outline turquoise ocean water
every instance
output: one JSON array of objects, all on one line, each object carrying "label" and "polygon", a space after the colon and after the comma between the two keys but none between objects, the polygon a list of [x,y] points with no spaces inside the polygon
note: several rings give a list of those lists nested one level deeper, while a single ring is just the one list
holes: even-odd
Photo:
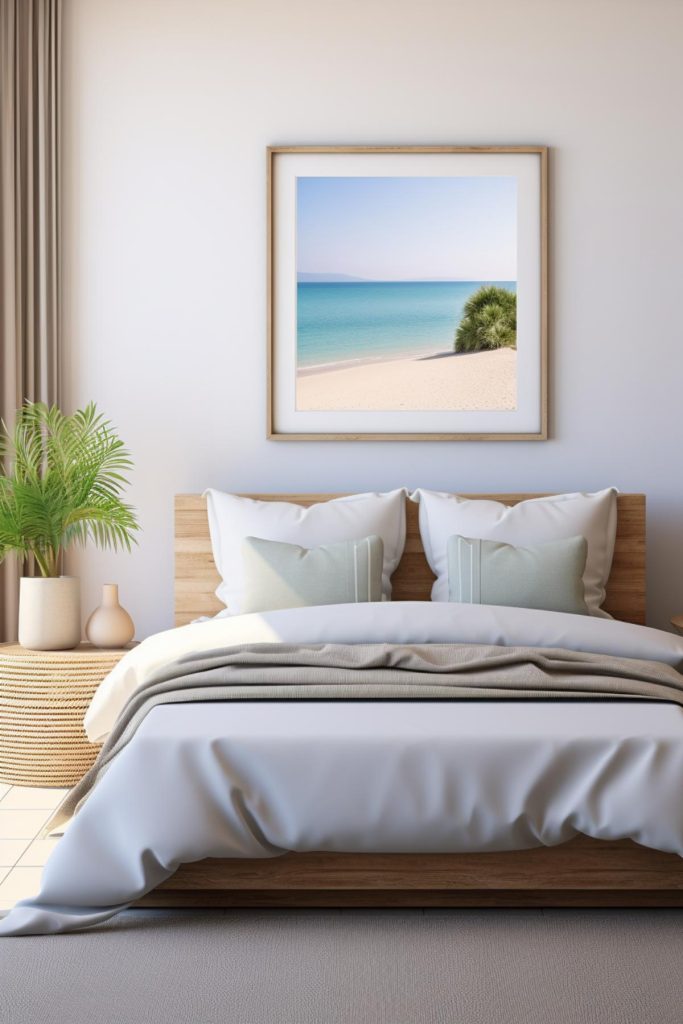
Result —
[{"label": "turquoise ocean water", "polygon": [[484,284],[496,284],[514,291],[517,282],[457,282],[297,283],[297,348],[298,368],[304,369],[351,360],[380,359],[452,349],[456,329],[468,297]]}]

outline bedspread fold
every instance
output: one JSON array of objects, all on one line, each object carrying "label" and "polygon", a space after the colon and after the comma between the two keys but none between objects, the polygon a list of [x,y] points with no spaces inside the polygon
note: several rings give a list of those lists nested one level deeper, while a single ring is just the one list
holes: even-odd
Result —
[{"label": "bedspread fold", "polygon": [[[599,838],[626,838],[683,855],[683,809],[681,805],[683,675],[666,663],[560,649],[462,644],[415,644],[251,643],[188,655],[149,674],[127,702],[92,769],[61,805],[51,824],[74,818],[45,866],[39,895],[19,903],[0,924],[0,935],[50,934],[98,925],[169,877],[183,864],[211,857],[264,858],[291,851],[446,852],[521,849],[564,842],[579,833]],[[615,701],[611,727],[585,737],[571,713],[593,699]],[[372,702],[356,715],[356,701]],[[553,715],[557,701],[572,702]],[[406,716],[423,724],[412,729]],[[485,715],[477,711],[493,700]]]},{"label": "bedspread fold", "polygon": [[210,701],[249,700],[508,699],[544,699],[633,698],[674,702],[683,706],[683,675],[671,666],[658,662],[561,649],[455,644],[274,644],[254,643],[185,656],[155,672],[130,698],[91,769],[60,805],[48,826],[53,829],[68,819],[88,795],[117,754],[128,744],[146,715],[158,705]]}]

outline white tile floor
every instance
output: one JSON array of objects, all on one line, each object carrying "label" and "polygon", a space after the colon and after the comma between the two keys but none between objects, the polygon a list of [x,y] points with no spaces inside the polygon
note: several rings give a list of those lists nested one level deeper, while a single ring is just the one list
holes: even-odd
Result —
[{"label": "white tile floor", "polygon": [[17,900],[33,896],[37,892],[44,863],[57,842],[57,838],[37,838],[51,813],[66,793],[64,789],[47,789],[13,786],[0,783],[0,912],[11,908]]}]

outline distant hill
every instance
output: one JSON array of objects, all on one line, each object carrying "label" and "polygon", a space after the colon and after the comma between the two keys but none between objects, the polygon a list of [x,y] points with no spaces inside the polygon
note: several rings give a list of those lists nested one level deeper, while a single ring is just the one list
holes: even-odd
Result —
[{"label": "distant hill", "polygon": [[362,282],[366,279],[343,274],[298,272],[297,277],[298,283],[347,283]]}]

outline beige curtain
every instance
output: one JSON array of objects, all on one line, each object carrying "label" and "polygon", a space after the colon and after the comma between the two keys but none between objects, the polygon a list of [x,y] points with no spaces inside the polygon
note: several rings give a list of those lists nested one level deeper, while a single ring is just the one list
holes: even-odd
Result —
[{"label": "beige curtain", "polygon": [[[25,399],[59,402],[60,391],[59,368],[59,246],[60,14],[61,0],[0,0],[0,417],[11,427],[14,412]],[[9,559],[0,565],[0,641],[16,637],[19,566]]]}]

